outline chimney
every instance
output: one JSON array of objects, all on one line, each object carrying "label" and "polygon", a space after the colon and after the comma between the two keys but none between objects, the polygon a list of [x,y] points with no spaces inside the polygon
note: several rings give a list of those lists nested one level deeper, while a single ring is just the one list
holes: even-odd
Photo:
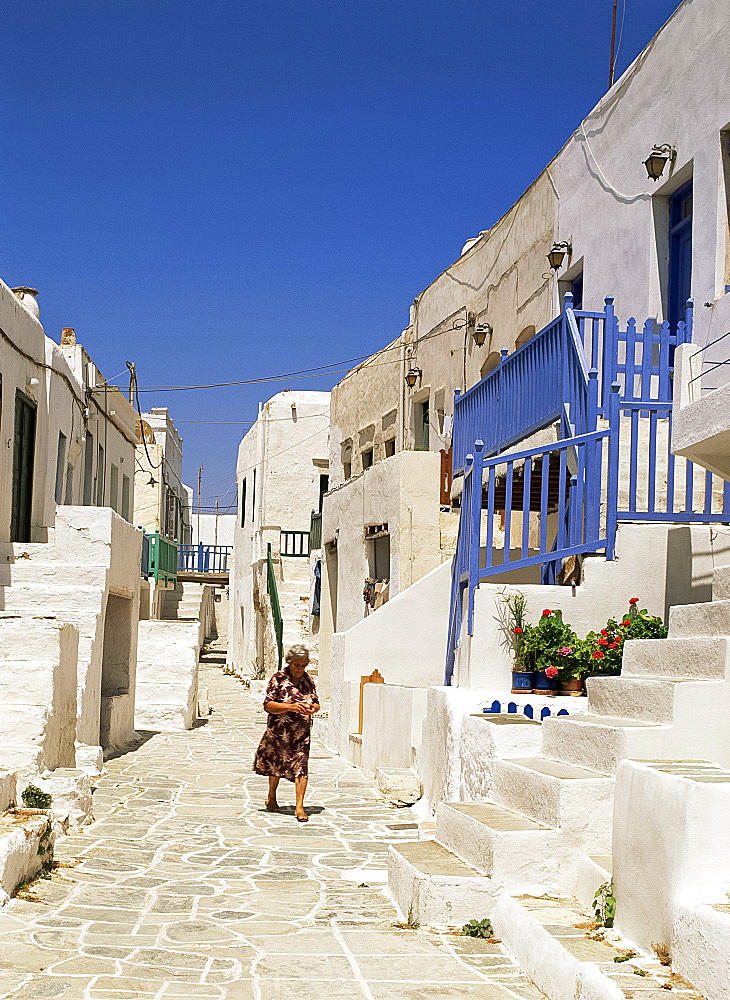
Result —
[{"label": "chimney", "polygon": [[72,346],[77,344],[76,337],[74,328],[63,328],[61,338],[61,346]]},{"label": "chimney", "polygon": [[27,286],[19,286],[11,289],[27,310],[39,321],[39,306],[37,300],[38,290]]}]

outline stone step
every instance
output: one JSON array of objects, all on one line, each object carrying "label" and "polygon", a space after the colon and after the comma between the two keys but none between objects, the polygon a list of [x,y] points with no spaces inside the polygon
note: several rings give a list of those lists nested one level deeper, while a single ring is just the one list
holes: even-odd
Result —
[{"label": "stone step", "polygon": [[611,832],[613,812],[613,779],[594,770],[539,756],[499,759],[494,764],[495,800],[507,808],[514,810],[550,828],[558,829],[582,850],[601,852],[611,850]]},{"label": "stone step", "polygon": [[107,568],[99,565],[75,564],[28,559],[30,560],[19,560],[12,564],[10,573],[11,587],[32,585],[41,586],[59,584],[64,587],[70,583],[75,586],[106,587]]},{"label": "stone step", "polygon": [[86,586],[65,585],[60,583],[56,584],[33,585],[35,584],[12,586],[5,591],[5,603],[8,610],[26,610],[40,612],[48,609],[55,612],[76,610],[83,611],[102,603],[103,593],[101,588]]},{"label": "stone step", "polygon": [[673,638],[681,637],[722,636],[730,636],[730,600],[720,600],[712,602],[675,606],[670,609],[669,624],[669,636]]},{"label": "stone step", "polygon": [[724,679],[730,652],[730,638],[719,637],[682,637],[663,639],[630,640],[625,643],[623,653],[622,676],[640,677],[644,676],[695,679]]},{"label": "stone step", "polygon": [[627,758],[636,759],[670,757],[676,756],[676,750],[672,750],[672,737],[677,738],[671,727],[641,722],[625,718],[583,715],[570,717],[548,717],[543,722],[542,752],[544,756],[565,763],[578,765],[607,775],[614,775],[620,760]]},{"label": "stone step", "polygon": [[730,565],[714,566],[713,573],[713,582],[712,591],[713,601],[721,601],[730,600]]},{"label": "stone step", "polygon": [[678,708],[690,700],[706,697],[712,698],[713,692],[723,681],[702,680],[692,681],[681,678],[651,677],[635,677],[623,675],[619,676],[589,678],[587,685],[589,711],[597,715],[627,718],[651,723],[670,724],[677,718]]},{"label": "stone step", "polygon": [[529,818],[491,802],[477,803],[443,803],[437,807],[436,840],[459,858],[482,874],[509,886],[511,891],[542,891],[553,884],[560,837],[559,833]]},{"label": "stone step", "polygon": [[[515,898],[504,892],[490,915],[495,933],[529,978],[552,1000],[570,1000],[582,996],[595,1000],[617,1000],[625,994],[618,984],[628,976],[633,980],[632,967],[614,961],[630,944],[617,939],[616,944],[588,936],[592,913],[572,898],[554,896],[537,899],[527,897]],[[641,983],[648,983],[649,979],[637,979]]]},{"label": "stone step", "polygon": [[460,927],[471,919],[489,916],[499,891],[490,878],[482,875],[434,840],[406,842],[390,846],[388,856],[389,888],[405,921],[412,925],[443,927]]}]

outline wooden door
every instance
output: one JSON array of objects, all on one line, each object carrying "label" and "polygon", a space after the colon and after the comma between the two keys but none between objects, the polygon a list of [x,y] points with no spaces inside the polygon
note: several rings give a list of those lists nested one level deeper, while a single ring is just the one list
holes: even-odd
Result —
[{"label": "wooden door", "polygon": [[11,541],[30,542],[31,524],[36,423],[36,404],[20,391],[16,391],[13,468],[11,527]]}]

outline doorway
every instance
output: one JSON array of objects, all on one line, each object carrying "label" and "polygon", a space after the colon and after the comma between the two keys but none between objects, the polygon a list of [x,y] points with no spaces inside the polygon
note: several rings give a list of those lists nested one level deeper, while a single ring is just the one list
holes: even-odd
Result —
[{"label": "doorway", "polygon": [[671,329],[675,330],[678,322],[684,319],[686,303],[691,293],[693,188],[692,179],[676,191],[669,199],[669,321]]},{"label": "doorway", "polygon": [[11,524],[11,542],[31,542],[31,526],[36,425],[36,403],[16,389],[13,467]]},{"label": "doorway", "polygon": [[127,598],[108,594],[104,623],[101,682],[100,744],[106,748],[114,738],[110,730],[115,714],[109,700],[129,695],[130,686],[130,661],[132,645],[132,618],[133,602]]}]

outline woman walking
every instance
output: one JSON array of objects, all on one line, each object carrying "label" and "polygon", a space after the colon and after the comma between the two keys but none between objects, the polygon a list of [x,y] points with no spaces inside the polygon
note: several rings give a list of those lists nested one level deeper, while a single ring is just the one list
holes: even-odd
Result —
[{"label": "woman walking", "polygon": [[303,805],[308,779],[308,765],[312,716],[320,707],[315,685],[306,669],[309,663],[309,654],[305,645],[295,645],[286,652],[286,667],[271,676],[264,699],[264,708],[268,715],[267,727],[254,757],[254,772],[269,777],[269,786],[266,809],[271,812],[278,812],[277,789],[281,777],[294,782],[296,801],[295,815],[299,822],[308,822],[308,817]]}]

